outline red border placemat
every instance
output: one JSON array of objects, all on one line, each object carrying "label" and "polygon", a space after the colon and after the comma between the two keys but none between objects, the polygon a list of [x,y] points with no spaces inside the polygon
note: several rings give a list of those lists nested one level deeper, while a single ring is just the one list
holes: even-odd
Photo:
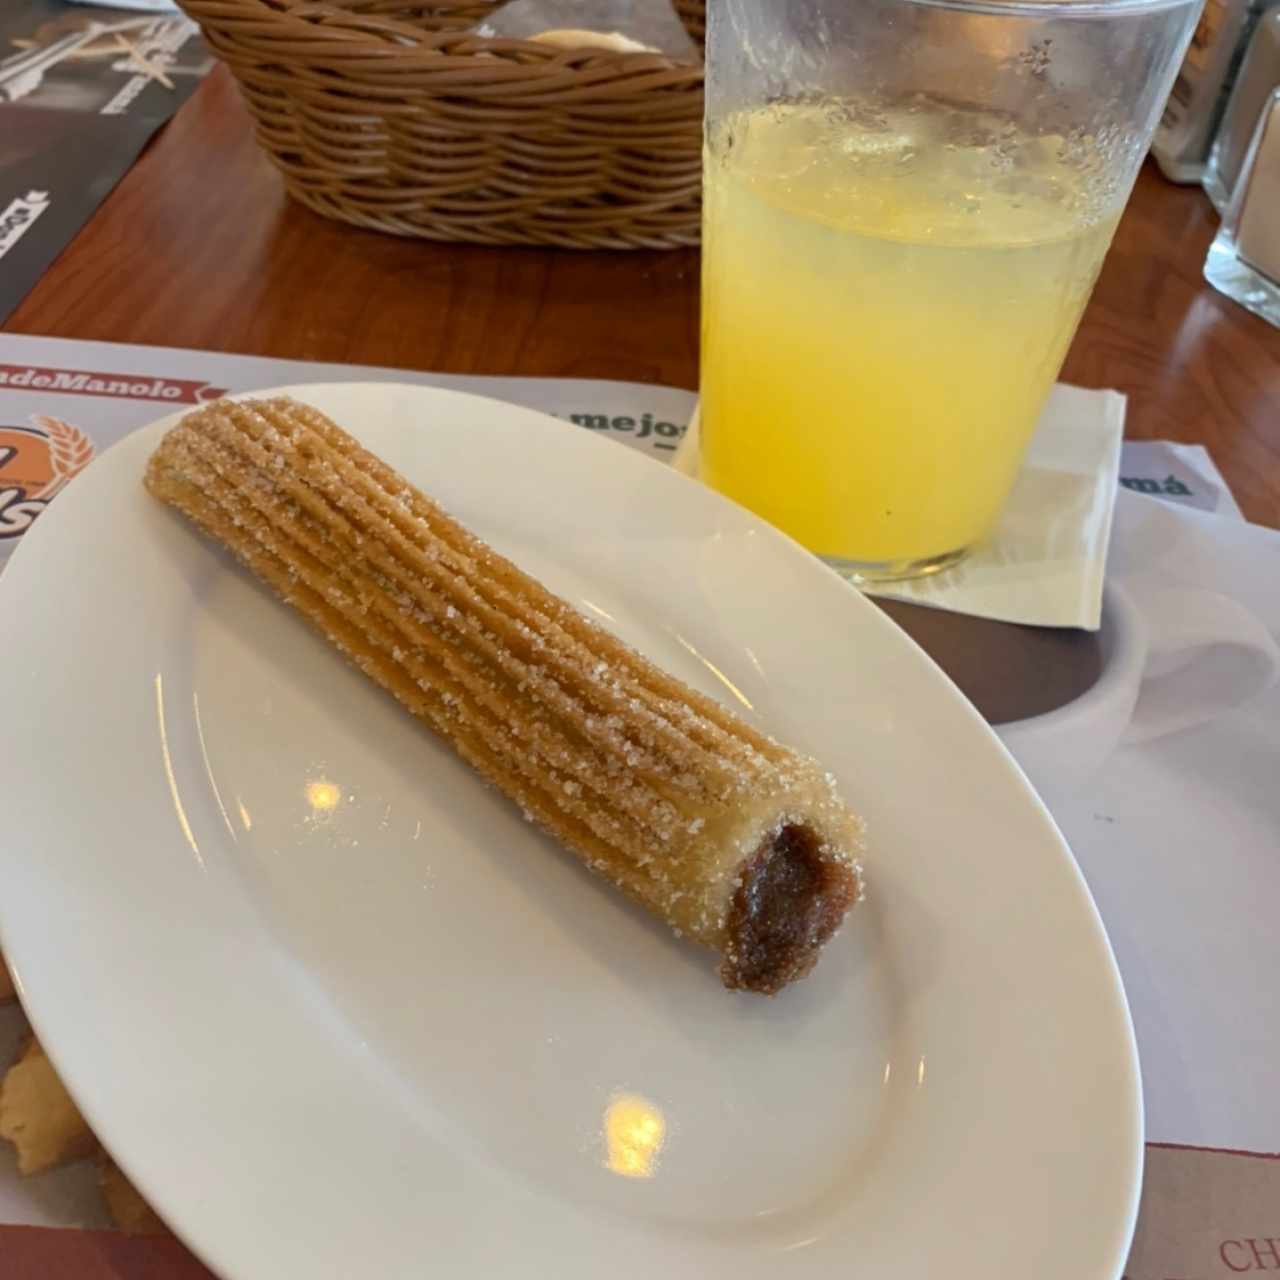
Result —
[{"label": "red border placemat", "polygon": [[0,1225],[0,1279],[5,1280],[214,1280],[213,1274],[174,1236],[132,1236],[113,1231]]},{"label": "red border placemat", "polygon": [[[1150,1143],[1147,1147],[1143,1196],[1138,1226],[1123,1280],[1208,1280],[1253,1272],[1280,1271],[1280,1154]],[[214,1274],[173,1236],[130,1236],[111,1231],[0,1225],[0,1280],[215,1280]]]}]

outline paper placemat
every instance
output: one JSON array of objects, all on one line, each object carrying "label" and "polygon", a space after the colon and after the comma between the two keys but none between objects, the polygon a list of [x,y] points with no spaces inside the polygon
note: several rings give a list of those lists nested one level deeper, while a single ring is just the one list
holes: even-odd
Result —
[{"label": "paper placemat", "polygon": [[503,400],[547,413],[666,461],[675,454],[697,399],[692,393],[670,388],[598,380],[510,378],[434,374],[377,367],[268,359],[216,353],[0,334],[0,566],[32,522],[78,469],[129,432],[166,415],[232,393],[298,383],[369,381],[432,385]]},{"label": "paper placemat", "polygon": [[1243,514],[1207,449],[1202,446],[1163,441],[1126,441],[1122,449],[1119,482],[1125,489],[1228,518],[1243,521]]},{"label": "paper placemat", "polygon": [[[1192,1280],[1279,1269],[1280,1226],[1272,1219],[1280,1194],[1280,1106],[1273,1083],[1280,1054],[1280,989],[1268,976],[1280,970],[1280,935],[1272,919],[1280,887],[1274,835],[1280,828],[1280,794],[1273,784],[1280,758],[1280,689],[1259,703],[1177,737],[1121,750],[1096,786],[1054,810],[1097,897],[1127,983],[1140,1045],[1148,1105],[1147,1174],[1138,1231],[1126,1274],[1133,1280]],[[0,335],[0,547],[11,546],[57,491],[63,472],[77,465],[76,438],[51,424],[76,428],[96,451],[161,415],[219,394],[299,381],[382,380],[434,383],[531,405],[669,462],[695,401],[690,392],[609,382],[451,377],[192,352]],[[1127,454],[1121,475],[1163,486],[1171,474],[1191,493],[1127,484],[1117,500],[1112,572],[1153,577],[1167,585],[1207,583],[1253,608],[1280,635],[1280,534],[1244,525],[1211,461],[1174,450]],[[0,1280],[5,1276],[114,1277],[205,1276],[202,1266],[171,1239],[128,1240],[109,1230],[91,1161],[21,1180],[7,1144],[0,1144],[0,1225]],[[26,1024],[17,1006],[0,1009],[0,1070],[11,1061]]]}]

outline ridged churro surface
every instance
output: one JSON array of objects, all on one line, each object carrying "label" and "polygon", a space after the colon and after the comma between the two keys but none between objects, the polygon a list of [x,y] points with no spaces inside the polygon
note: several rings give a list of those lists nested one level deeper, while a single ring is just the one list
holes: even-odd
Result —
[{"label": "ridged churro surface", "polygon": [[829,775],[659,669],[504,559],[314,408],[286,399],[215,403],[187,416],[166,435],[149,462],[145,485],[233,553],[334,643],[349,659],[452,745],[466,761],[586,863],[685,934],[719,952],[725,985],[770,993],[807,972],[861,890],[861,823],[840,800]]}]

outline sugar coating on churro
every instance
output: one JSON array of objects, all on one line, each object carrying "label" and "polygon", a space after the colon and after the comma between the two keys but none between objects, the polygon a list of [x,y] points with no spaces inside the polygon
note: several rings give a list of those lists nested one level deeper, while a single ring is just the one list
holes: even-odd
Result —
[{"label": "sugar coating on churro", "polygon": [[147,465],[146,487],[227,548],[331,640],[346,656],[446,740],[533,821],[683,934],[719,951],[724,984],[769,992],[806,973],[861,891],[861,823],[839,798],[831,775],[661,670],[503,558],[314,408],[283,399],[215,403],[189,415],[167,434]]}]

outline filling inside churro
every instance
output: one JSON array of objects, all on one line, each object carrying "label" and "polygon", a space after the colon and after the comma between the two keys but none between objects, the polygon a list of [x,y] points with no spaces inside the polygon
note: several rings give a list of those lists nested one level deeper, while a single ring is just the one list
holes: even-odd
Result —
[{"label": "filling inside churro", "polygon": [[733,898],[728,923],[733,961],[724,973],[726,985],[770,994],[809,971],[816,961],[819,950],[834,933],[859,892],[856,876],[843,864],[825,856],[820,839],[810,826],[790,823],[765,842],[743,869],[742,881]]}]

